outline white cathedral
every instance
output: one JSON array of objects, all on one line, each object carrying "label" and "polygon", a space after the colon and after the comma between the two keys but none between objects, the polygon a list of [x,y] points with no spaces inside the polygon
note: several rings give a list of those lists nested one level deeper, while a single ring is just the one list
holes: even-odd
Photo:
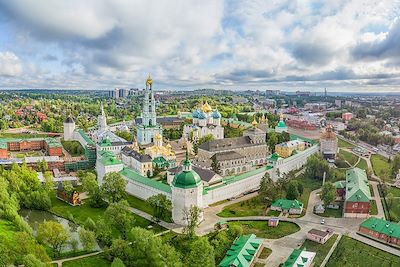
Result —
[{"label": "white cathedral", "polygon": [[210,105],[206,101],[200,108],[195,110],[192,114],[193,119],[193,123],[190,125],[185,125],[183,131],[183,136],[188,140],[192,139],[193,142],[205,136],[210,134],[216,139],[224,139],[224,129],[221,125],[221,116],[220,112],[216,109],[213,111]]},{"label": "white cathedral", "polygon": [[154,95],[152,88],[153,82],[149,74],[148,80],[147,78],[146,83],[146,87],[144,95],[143,105],[141,117],[142,117],[142,122],[137,127],[137,142],[141,145],[147,145],[154,142],[154,138],[158,132],[158,134],[162,135],[162,126],[159,124],[157,124],[156,117],[156,109]]}]

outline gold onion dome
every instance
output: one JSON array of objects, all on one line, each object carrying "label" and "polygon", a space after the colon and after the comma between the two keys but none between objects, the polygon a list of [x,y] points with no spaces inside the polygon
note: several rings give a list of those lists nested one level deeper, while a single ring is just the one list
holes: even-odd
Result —
[{"label": "gold onion dome", "polygon": [[157,140],[161,140],[162,138],[161,134],[159,133],[158,132],[155,136],[156,141]]},{"label": "gold onion dome", "polygon": [[209,105],[207,101],[203,104],[202,109],[205,113],[208,113],[212,111],[212,109],[210,105]]},{"label": "gold onion dome", "polygon": [[149,75],[146,81],[146,85],[151,85],[152,83],[153,82],[151,77],[150,74]]},{"label": "gold onion dome", "polygon": [[250,123],[254,126],[252,127],[256,127],[258,123],[257,122],[255,118],[254,119],[252,123]]}]

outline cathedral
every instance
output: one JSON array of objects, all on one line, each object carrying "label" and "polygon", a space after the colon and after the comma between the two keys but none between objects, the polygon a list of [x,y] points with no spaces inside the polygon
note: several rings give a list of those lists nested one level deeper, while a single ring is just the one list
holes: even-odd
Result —
[{"label": "cathedral", "polygon": [[183,135],[187,140],[191,140],[195,141],[207,135],[211,134],[214,139],[224,139],[224,129],[221,125],[221,115],[217,109],[213,111],[210,105],[206,101],[200,109],[196,109],[192,114],[193,119],[193,123],[190,125],[185,125],[183,131]]},{"label": "cathedral", "polygon": [[146,83],[146,87],[144,95],[143,105],[141,117],[142,117],[142,122],[138,125],[137,130],[137,140],[140,145],[147,145],[154,142],[154,138],[157,133],[162,135],[162,129],[161,125],[157,124],[156,119],[156,109],[154,95],[152,88],[153,82],[149,74],[148,80],[147,78]]}]

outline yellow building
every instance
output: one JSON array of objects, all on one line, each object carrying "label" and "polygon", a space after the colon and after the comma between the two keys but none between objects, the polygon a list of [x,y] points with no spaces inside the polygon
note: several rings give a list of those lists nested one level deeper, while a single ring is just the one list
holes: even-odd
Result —
[{"label": "yellow building", "polygon": [[294,141],[289,141],[284,143],[278,144],[275,147],[275,152],[279,154],[281,158],[286,158],[290,157],[293,153],[295,151],[304,151],[306,147],[306,146],[305,142],[298,140],[292,140]]},{"label": "yellow building", "polygon": [[157,159],[158,158],[163,158],[169,163],[169,167],[175,167],[176,165],[176,156],[174,152],[173,152],[170,143],[165,146],[163,146],[163,142],[161,134],[157,133],[155,136],[154,141],[154,145],[145,149],[145,154],[150,156],[153,160],[153,161]]}]

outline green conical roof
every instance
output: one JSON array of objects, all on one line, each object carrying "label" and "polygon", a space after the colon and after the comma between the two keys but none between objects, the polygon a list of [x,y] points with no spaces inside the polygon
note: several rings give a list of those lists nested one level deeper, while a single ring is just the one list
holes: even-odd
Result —
[{"label": "green conical roof", "polygon": [[188,155],[186,152],[186,158],[184,162],[183,163],[183,170],[175,175],[172,185],[175,187],[187,189],[185,188],[192,188],[196,187],[201,184],[201,179],[199,175],[194,171],[193,171],[191,167],[191,163],[188,157]]},{"label": "green conical roof", "polygon": [[281,128],[285,128],[286,126],[285,122],[282,120],[280,120],[277,126],[277,127]]}]

